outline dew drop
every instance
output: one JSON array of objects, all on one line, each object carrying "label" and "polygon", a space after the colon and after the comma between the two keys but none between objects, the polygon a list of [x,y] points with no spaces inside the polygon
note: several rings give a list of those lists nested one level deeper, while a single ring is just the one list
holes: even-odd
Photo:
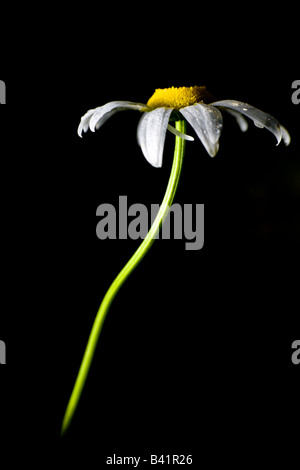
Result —
[{"label": "dew drop", "polygon": [[264,128],[264,125],[263,125],[259,122],[258,121],[254,121],[255,126],[259,128]]}]

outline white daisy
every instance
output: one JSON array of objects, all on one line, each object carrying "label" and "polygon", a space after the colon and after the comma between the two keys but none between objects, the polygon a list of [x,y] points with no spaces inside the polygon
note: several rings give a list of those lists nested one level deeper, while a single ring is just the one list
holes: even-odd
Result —
[{"label": "white daisy", "polygon": [[[185,149],[185,140],[195,140],[191,137],[186,135],[186,121],[190,124],[203,144],[210,156],[215,156],[219,147],[219,140],[223,124],[221,110],[226,110],[235,117],[242,131],[246,130],[248,125],[243,115],[253,120],[258,127],[265,127],[275,135],[278,143],[282,138],[287,146],[290,142],[290,137],[285,128],[281,126],[275,118],[247,104],[231,100],[213,102],[213,99],[204,87],[188,87],[157,89],[146,105],[127,101],[114,101],[98,108],[90,110],[82,117],[78,130],[80,136],[90,128],[94,132],[109,118],[118,111],[130,109],[143,112],[138,126],[137,135],[138,142],[146,159],[155,167],[161,167],[167,128],[176,135],[173,163],[167,187],[162,203],[147,235],[141,244],[114,280],[107,291],[101,303],[94,322],[75,383],[67,406],[62,425],[62,434],[66,431],[72,419],[79,402],[93,358],[101,331],[110,306],[118,291],[149,250],[173,202],[181,172]],[[176,129],[168,123],[174,120]]]},{"label": "white daisy", "polygon": [[175,116],[181,115],[191,125],[207,151],[211,157],[215,156],[219,148],[219,140],[223,125],[222,115],[220,111],[226,111],[235,117],[242,131],[247,131],[248,124],[243,115],[252,120],[257,127],[266,128],[276,136],[278,146],[282,138],[287,146],[290,142],[290,136],[287,130],[272,116],[248,104],[233,100],[227,100],[211,102],[213,98],[204,86],[157,89],[153,95],[146,104],[123,101],[113,101],[89,111],[82,117],[78,129],[78,134],[82,138],[82,132],[86,132],[89,128],[93,131],[100,128],[106,120],[118,111],[127,110],[136,110],[143,112],[137,130],[137,140],[147,161],[156,168],[162,166],[164,144],[167,129],[173,133],[187,140],[194,140],[193,137],[181,133],[168,123]]}]

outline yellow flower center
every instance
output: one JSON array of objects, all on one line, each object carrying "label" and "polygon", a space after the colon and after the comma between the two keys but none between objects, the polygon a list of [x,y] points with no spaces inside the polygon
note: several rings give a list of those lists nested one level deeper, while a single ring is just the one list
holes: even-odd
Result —
[{"label": "yellow flower center", "polygon": [[161,89],[156,89],[152,97],[148,101],[146,105],[154,109],[159,107],[163,107],[172,108],[179,110],[181,108],[192,105],[196,103],[208,103],[213,100],[212,95],[207,91],[205,86],[195,86],[191,87],[176,87]]}]

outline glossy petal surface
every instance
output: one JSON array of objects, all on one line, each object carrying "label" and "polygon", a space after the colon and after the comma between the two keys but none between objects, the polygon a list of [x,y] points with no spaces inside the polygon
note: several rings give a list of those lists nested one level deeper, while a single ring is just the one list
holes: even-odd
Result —
[{"label": "glossy petal surface", "polygon": [[222,116],[219,110],[209,105],[197,103],[197,104],[180,109],[180,112],[191,126],[193,127],[196,133],[211,157],[215,156],[219,148],[219,142],[218,144],[222,129]]},{"label": "glossy petal surface", "polygon": [[282,137],[282,132],[281,127],[279,123],[275,118],[268,114],[250,105],[239,101],[231,100],[224,100],[210,104],[213,106],[227,108],[231,109],[240,113],[251,119],[257,127],[264,127],[274,134],[277,140],[277,146],[280,142]]},{"label": "glossy petal surface", "polygon": [[145,112],[142,116],[139,123],[137,131],[137,140],[147,161],[153,166],[158,168],[162,166],[164,144],[165,140],[166,132],[170,116],[172,112],[172,108],[167,108],[161,107],[149,112]]},{"label": "glossy petal surface", "polygon": [[139,103],[135,103],[127,101],[112,101],[102,106],[88,111],[81,119],[78,129],[78,135],[82,138],[82,131],[86,132],[90,128],[93,132],[98,129],[114,114],[119,111],[128,110],[141,110],[146,108],[146,105]]}]

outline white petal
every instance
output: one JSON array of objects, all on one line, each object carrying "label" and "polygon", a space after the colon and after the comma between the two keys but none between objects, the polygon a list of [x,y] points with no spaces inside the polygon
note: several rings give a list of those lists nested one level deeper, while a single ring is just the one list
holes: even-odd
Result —
[{"label": "white petal", "polygon": [[197,104],[180,109],[180,112],[194,129],[210,156],[215,156],[218,150],[219,146],[218,142],[221,134],[222,126],[222,115],[217,109],[209,105],[197,103]]},{"label": "white petal", "polygon": [[88,111],[81,119],[78,129],[78,133],[81,137],[82,131],[86,132],[89,126],[92,131],[99,128],[109,118],[115,113],[119,111],[131,109],[141,111],[148,107],[145,104],[129,102],[130,101],[114,101],[106,104],[102,106]]},{"label": "white petal", "polygon": [[186,134],[184,134],[180,132],[175,128],[169,124],[168,123],[167,129],[176,136],[180,137],[185,140],[192,141],[194,141],[194,138]]},{"label": "white petal", "polygon": [[264,127],[274,134],[277,140],[277,146],[280,142],[282,137],[282,131],[281,127],[279,123],[275,118],[268,114],[246,103],[241,102],[233,100],[225,100],[212,103],[210,104],[213,106],[228,108],[232,109],[239,112],[243,114],[254,121],[254,124],[258,127]]},{"label": "white petal", "polygon": [[163,151],[167,127],[171,112],[172,112],[172,108],[167,108],[161,107],[155,109],[152,111],[144,113],[139,122],[137,132],[137,139],[144,155],[148,162],[155,167],[162,167]]},{"label": "white petal", "polygon": [[139,110],[145,109],[146,105],[145,104],[129,102],[130,101],[115,101],[107,103],[107,104],[96,109],[90,120],[89,125],[90,129],[93,131],[100,128],[103,123],[116,112],[124,110]]},{"label": "white petal", "polygon": [[285,144],[287,147],[290,144],[291,140],[290,134],[289,133],[285,127],[281,125],[282,137]]},{"label": "white petal", "polygon": [[224,108],[225,111],[229,114],[233,116],[236,120],[242,132],[243,132],[247,131],[248,127],[248,123],[240,113],[231,109]]},{"label": "white petal", "polygon": [[77,131],[79,136],[82,137],[82,131],[87,132],[89,126],[89,122],[91,117],[95,110],[96,109],[91,109],[83,116],[82,117]]}]

